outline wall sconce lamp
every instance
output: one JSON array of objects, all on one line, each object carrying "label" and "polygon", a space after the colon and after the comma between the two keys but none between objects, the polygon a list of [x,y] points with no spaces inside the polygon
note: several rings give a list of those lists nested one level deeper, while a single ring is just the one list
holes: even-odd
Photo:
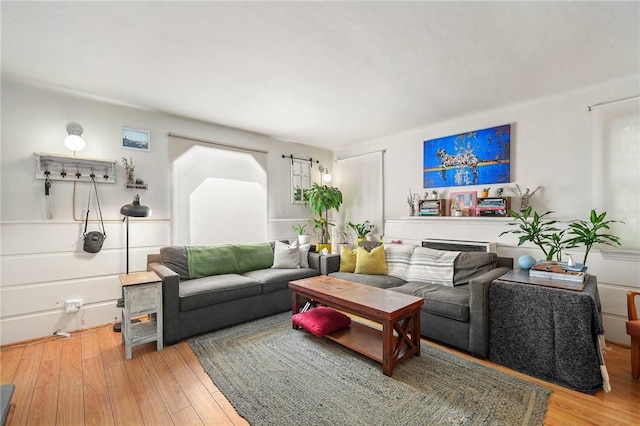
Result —
[{"label": "wall sconce lamp", "polygon": [[81,137],[83,130],[81,126],[75,123],[69,123],[66,128],[68,135],[64,141],[65,146],[74,153],[74,157],[77,151],[81,151],[85,148],[86,144],[83,138]]},{"label": "wall sconce lamp", "polygon": [[332,178],[332,176],[329,172],[328,168],[325,167],[321,165],[318,168],[321,173],[322,182],[327,183],[331,182]]}]

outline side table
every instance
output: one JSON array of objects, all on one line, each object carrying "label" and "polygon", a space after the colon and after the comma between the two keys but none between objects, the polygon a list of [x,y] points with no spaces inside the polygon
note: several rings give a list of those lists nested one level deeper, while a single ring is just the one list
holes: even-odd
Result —
[{"label": "side table", "polygon": [[[132,356],[132,347],[138,345],[150,342],[157,341],[157,351],[163,350],[162,304],[162,280],[153,272],[137,272],[133,273],[120,275],[120,281],[123,288],[124,302],[122,317],[122,335],[125,346],[126,359],[130,360]],[[149,314],[149,321],[132,323],[133,317]]]},{"label": "side table", "polygon": [[591,275],[581,290],[569,290],[535,284],[526,271],[514,270],[493,281],[489,289],[490,328],[489,345],[489,360],[535,377],[583,392],[592,394],[601,389],[609,390],[608,376],[602,355],[604,332],[601,316],[601,308],[596,277]]}]

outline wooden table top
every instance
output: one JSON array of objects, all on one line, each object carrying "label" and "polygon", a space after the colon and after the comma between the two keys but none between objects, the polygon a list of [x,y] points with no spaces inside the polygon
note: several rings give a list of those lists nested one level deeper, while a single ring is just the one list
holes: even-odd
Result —
[{"label": "wooden table top", "polygon": [[389,314],[404,310],[408,307],[419,307],[424,303],[424,299],[419,297],[398,292],[366,285],[328,276],[322,275],[315,277],[293,281],[288,284],[290,288],[310,296],[321,298],[336,299],[349,305],[357,305]]}]

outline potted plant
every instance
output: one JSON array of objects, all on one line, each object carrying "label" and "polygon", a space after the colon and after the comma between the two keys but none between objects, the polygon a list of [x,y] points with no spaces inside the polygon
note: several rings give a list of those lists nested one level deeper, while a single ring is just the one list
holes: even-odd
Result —
[{"label": "potted plant", "polygon": [[301,224],[303,225],[294,225],[293,228],[297,236],[299,244],[301,245],[309,243],[310,237],[306,232],[306,224]]},{"label": "potted plant", "polygon": [[490,188],[483,188],[482,191],[482,197],[485,198],[489,197],[489,194]]},{"label": "potted plant", "polygon": [[366,240],[366,236],[375,228],[375,225],[366,220],[365,222],[361,223],[357,223],[347,222],[347,226],[351,228],[357,234],[356,246],[362,241]]},{"label": "potted plant", "polygon": [[594,244],[604,244],[612,246],[620,246],[621,244],[618,237],[612,234],[600,233],[604,229],[610,229],[609,224],[618,222],[623,223],[615,220],[609,220],[605,221],[606,212],[599,214],[594,210],[591,210],[590,215],[589,222],[578,220],[572,222],[568,224],[569,235],[574,237],[567,240],[567,247],[573,248],[583,244],[585,247],[585,253],[582,264],[586,266],[589,253]]},{"label": "potted plant", "polygon": [[319,232],[319,243],[316,248],[318,252],[325,248],[331,253],[331,246],[329,242],[330,235],[328,227],[335,225],[328,221],[328,211],[334,208],[337,212],[343,201],[343,197],[341,191],[337,188],[325,185],[314,183],[312,187],[308,190],[308,204],[311,210],[319,216],[319,218],[314,218],[314,226]]},{"label": "potted plant", "polygon": [[528,241],[536,245],[541,249],[545,256],[545,260],[552,260],[555,254],[560,261],[562,250],[566,245],[562,240],[562,231],[554,226],[558,222],[555,220],[548,220],[543,218],[554,212],[549,211],[541,215],[534,211],[531,218],[532,208],[528,206],[521,214],[510,209],[509,214],[514,220],[506,225],[511,226],[517,226],[518,228],[502,232],[500,236],[510,233],[519,235],[518,247]]}]

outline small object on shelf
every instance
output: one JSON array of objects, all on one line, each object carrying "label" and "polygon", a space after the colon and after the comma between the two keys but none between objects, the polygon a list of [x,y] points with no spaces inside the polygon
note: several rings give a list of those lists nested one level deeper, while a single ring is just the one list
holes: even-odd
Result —
[{"label": "small object on shelf", "polygon": [[520,257],[519,256],[518,263],[519,267],[524,270],[530,270],[536,263],[536,259],[533,257],[529,255],[524,255]]},{"label": "small object on shelf", "polygon": [[589,275],[586,273],[587,269],[583,264],[575,264],[571,266],[566,263],[554,261],[539,261],[529,270],[529,275],[533,277],[545,278],[549,278],[553,280],[560,280],[578,282],[584,282]]},{"label": "small object on shelf", "polygon": [[507,217],[508,213],[511,208],[511,197],[482,197],[477,200],[476,211],[476,216],[484,216],[503,217]]},{"label": "small object on shelf", "polygon": [[429,199],[419,201],[418,208],[418,216],[446,216],[446,200],[440,199]]}]

